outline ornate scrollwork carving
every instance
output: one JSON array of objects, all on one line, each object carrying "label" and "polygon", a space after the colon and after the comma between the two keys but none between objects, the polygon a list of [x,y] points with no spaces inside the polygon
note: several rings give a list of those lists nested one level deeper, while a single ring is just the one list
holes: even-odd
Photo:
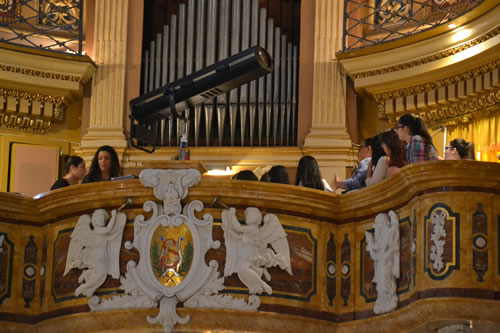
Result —
[{"label": "ornate scrollwork carving", "polygon": [[386,92],[378,94],[373,95],[374,99],[379,103],[390,99],[397,98],[423,92],[428,91],[467,80],[491,71],[497,69],[500,65],[500,60],[496,60],[489,63],[478,67],[466,72],[460,73],[460,74],[419,85]]},{"label": "ornate scrollwork carving", "polygon": [[448,106],[427,111],[419,113],[419,116],[424,119],[429,126],[433,127],[439,125],[445,125],[443,124],[452,125],[465,120],[469,120],[469,116],[464,119],[464,116],[477,113],[480,111],[488,111],[488,109],[497,107],[500,102],[500,90],[489,94],[480,96],[461,102],[452,104]]},{"label": "ornate scrollwork carving", "polygon": [[[196,169],[156,170],[147,169],[142,171],[139,178],[143,186],[152,188],[156,198],[163,201],[162,205],[151,200],[144,203],[144,211],[153,213],[147,221],[143,215],[138,215],[134,222],[134,238],[132,242],[128,241],[124,244],[127,249],[138,249],[140,257],[139,262],[131,261],[127,262],[127,272],[121,278],[121,288],[126,294],[103,299],[95,296],[88,301],[92,311],[111,309],[161,307],[156,317],[147,316],[147,321],[152,324],[161,324],[165,332],[171,332],[178,323],[185,324],[190,321],[190,316],[180,317],[176,311],[176,306],[181,301],[185,307],[210,308],[220,308],[256,310],[260,303],[259,297],[255,295],[249,296],[247,301],[243,298],[234,298],[228,295],[218,295],[225,288],[223,279],[218,272],[218,264],[214,259],[206,265],[205,256],[209,249],[218,249],[221,242],[212,240],[213,218],[208,212],[200,220],[194,213],[203,211],[203,202],[194,200],[182,207],[181,200],[187,197],[189,188],[198,184],[202,177]],[[291,271],[288,254],[287,268]],[[277,234],[266,229],[268,234]]]},{"label": "ornate scrollwork carving", "polygon": [[32,76],[43,78],[75,82],[79,82],[81,84],[85,86],[89,79],[72,75],[54,73],[41,71],[28,68],[19,67],[8,65],[0,64],[0,71],[3,71],[15,73]]},{"label": "ornate scrollwork carving", "polygon": [[80,16],[80,10],[76,1],[70,0],[41,0],[39,9],[41,13],[45,14],[44,18],[40,20],[43,25],[54,26],[62,26],[66,28],[70,27],[75,30],[78,29],[78,19]]},{"label": "ornate scrollwork carving", "polygon": [[[34,102],[43,103],[44,107],[40,106],[41,113],[33,112],[20,114],[9,111],[7,107],[0,103],[0,127],[5,127],[20,130],[41,133],[47,132],[52,126],[54,122],[63,120],[64,111],[70,102],[64,97],[60,96],[53,96],[4,88],[0,88],[0,96],[5,99],[10,97],[15,98],[18,105],[22,100],[26,101],[28,106],[32,108]],[[45,114],[45,109],[48,104],[51,111]]]}]

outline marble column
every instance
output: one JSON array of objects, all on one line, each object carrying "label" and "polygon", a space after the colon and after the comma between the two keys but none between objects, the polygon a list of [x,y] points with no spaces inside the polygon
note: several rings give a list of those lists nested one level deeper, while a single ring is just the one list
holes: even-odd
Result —
[{"label": "marble column", "polygon": [[99,146],[107,144],[114,147],[120,155],[128,145],[124,132],[124,117],[127,110],[124,98],[126,71],[128,14],[129,0],[95,0],[94,53],[92,58],[98,66],[92,81],[92,92],[90,104],[90,118],[88,130],[82,139],[80,148],[86,155]]},{"label": "marble column", "polygon": [[335,52],[342,49],[343,13],[344,1],[316,0],[315,9],[313,79],[313,94],[311,127],[304,141],[304,147],[328,147],[332,148],[351,147],[351,142],[346,128],[345,103],[346,80],[338,71],[338,63],[335,57]]}]

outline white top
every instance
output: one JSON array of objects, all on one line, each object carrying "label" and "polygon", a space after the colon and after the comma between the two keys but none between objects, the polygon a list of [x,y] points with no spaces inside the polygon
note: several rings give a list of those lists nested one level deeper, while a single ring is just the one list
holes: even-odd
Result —
[{"label": "white top", "polygon": [[330,192],[334,192],[332,188],[331,188],[329,184],[325,179],[321,179],[325,190],[326,191]]},{"label": "white top", "polygon": [[371,186],[384,180],[387,178],[387,174],[389,166],[388,167],[388,162],[386,156],[382,156],[377,162],[377,164],[374,171],[372,175],[372,177],[367,177],[365,182],[367,186]]}]

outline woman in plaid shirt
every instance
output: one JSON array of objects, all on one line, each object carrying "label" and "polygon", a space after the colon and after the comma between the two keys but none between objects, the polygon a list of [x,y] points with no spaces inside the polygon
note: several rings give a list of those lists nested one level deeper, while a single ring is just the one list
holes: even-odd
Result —
[{"label": "woman in plaid shirt", "polygon": [[432,139],[423,121],[420,117],[415,117],[410,114],[405,114],[399,118],[398,124],[396,128],[396,132],[401,140],[406,143],[406,155],[408,164],[416,163],[429,160],[437,160],[438,158],[437,152],[433,144]]}]

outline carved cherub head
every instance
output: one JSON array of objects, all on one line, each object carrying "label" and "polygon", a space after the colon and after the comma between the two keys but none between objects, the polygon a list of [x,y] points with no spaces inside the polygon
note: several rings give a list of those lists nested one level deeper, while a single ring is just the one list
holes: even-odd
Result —
[{"label": "carved cherub head", "polygon": [[254,207],[248,207],[245,211],[245,221],[247,225],[258,225],[261,223],[262,219],[262,215],[258,209]]},{"label": "carved cherub head", "polygon": [[91,218],[92,226],[95,227],[101,227],[105,226],[106,222],[109,218],[109,214],[103,209],[97,209],[92,215],[92,220]]}]

